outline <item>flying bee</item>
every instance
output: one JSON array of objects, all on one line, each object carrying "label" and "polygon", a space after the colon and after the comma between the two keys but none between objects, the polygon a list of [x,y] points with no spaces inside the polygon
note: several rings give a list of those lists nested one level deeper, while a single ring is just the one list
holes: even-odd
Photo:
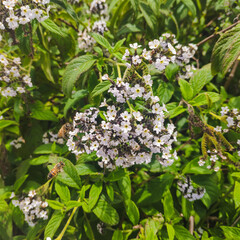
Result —
[{"label": "flying bee", "polygon": [[63,125],[60,129],[58,133],[58,137],[61,138],[65,138],[65,140],[68,136],[68,134],[72,129],[72,125],[69,123],[67,123]]},{"label": "flying bee", "polygon": [[48,180],[52,179],[53,177],[57,176],[58,173],[62,171],[62,170],[65,165],[61,160],[60,162],[56,164],[53,168],[48,174]]}]

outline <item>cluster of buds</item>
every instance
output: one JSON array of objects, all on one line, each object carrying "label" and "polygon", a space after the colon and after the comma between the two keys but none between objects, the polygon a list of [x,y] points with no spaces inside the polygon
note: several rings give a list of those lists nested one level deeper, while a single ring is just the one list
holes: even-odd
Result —
[{"label": "cluster of buds", "polygon": [[176,39],[174,34],[165,33],[159,39],[156,39],[148,43],[150,51],[145,48],[141,51],[141,54],[138,53],[137,49],[142,47],[136,43],[130,45],[131,49],[126,49],[125,53],[122,59],[126,61],[131,62],[126,64],[129,68],[133,65],[137,65],[141,64],[143,60],[147,61],[160,71],[164,71],[167,66],[171,63],[176,64],[180,66],[180,72],[178,76],[181,78],[186,79],[190,78],[193,74],[193,70],[196,68],[192,65],[190,65],[190,60],[194,55],[197,49],[197,46],[193,44],[189,44],[188,46],[181,46]]},{"label": "cluster of buds", "polygon": [[[33,227],[37,223],[38,219],[48,220],[48,212],[45,210],[48,205],[48,203],[44,201],[41,200],[41,197],[37,196],[35,191],[30,191],[27,197],[22,198],[18,200],[14,199],[12,200],[12,204],[16,207],[19,207],[20,209],[23,213],[25,217],[25,221],[29,224],[28,225]],[[15,194],[13,192],[10,198],[14,198],[15,198]]]},{"label": "cluster of buds", "polygon": [[43,136],[42,141],[45,144],[51,143],[55,142],[59,144],[63,144],[64,143],[64,139],[63,138],[59,138],[58,135],[59,134],[55,134],[51,131],[47,132],[45,132]]},{"label": "cluster of buds", "polygon": [[96,14],[98,18],[98,20],[94,22],[91,26],[89,26],[82,31],[79,32],[78,36],[78,45],[80,49],[84,49],[85,52],[91,51],[93,47],[96,42],[95,41],[90,35],[91,31],[92,32],[98,33],[102,35],[108,30],[106,22],[108,18],[107,11],[108,13],[108,7],[104,0],[95,0],[91,2],[90,10],[91,14]]},{"label": "cluster of buds", "polygon": [[[104,75],[102,79],[108,79],[112,84],[108,92],[112,94],[114,98],[114,104],[108,104],[105,99],[100,105],[99,109],[95,108],[91,108],[83,112],[77,112],[74,118],[73,125],[73,130],[69,132],[69,138],[67,142],[70,151],[78,155],[85,152],[89,154],[94,151],[100,159],[99,165],[114,170],[115,166],[128,167],[135,164],[150,163],[153,156],[159,159],[159,162],[164,166],[168,166],[172,164],[177,157],[176,151],[174,152],[171,145],[176,141],[177,133],[174,124],[165,122],[167,109],[164,105],[159,105],[159,98],[153,95],[151,88],[152,82],[150,75],[146,75],[135,77],[130,74],[124,80],[120,78],[115,82],[108,77],[108,75]],[[136,103],[137,100],[145,102],[144,107],[140,109]]]},{"label": "cluster of buds", "polygon": [[189,200],[189,201],[193,201],[201,199],[204,195],[206,191],[206,189],[202,187],[194,187],[191,180],[189,176],[185,177],[187,178],[183,178],[183,179],[178,181],[178,185],[179,189],[185,198]]},{"label": "cluster of buds", "polygon": [[24,141],[23,137],[19,137],[19,138],[14,140],[10,142],[10,146],[11,144],[13,146],[17,149],[21,148],[23,143],[25,143],[25,139]]},{"label": "cluster of buds", "polygon": [[39,22],[43,21],[48,18],[50,9],[50,6],[46,6],[49,4],[50,0],[36,0],[26,1],[30,3],[28,4],[24,5],[24,2],[16,0],[6,0],[2,1],[3,6],[3,10],[4,11],[0,12],[1,17],[0,28],[1,30],[8,29],[14,30],[20,26],[18,25],[24,25],[35,19],[39,21]]},{"label": "cluster of buds", "polygon": [[3,55],[0,54],[0,87],[0,94],[5,97],[14,97],[18,94],[21,94],[26,92],[26,87],[32,87],[32,85],[31,78],[27,75],[24,74],[20,69],[21,62],[20,58],[14,58],[13,60],[9,58],[7,58]]}]

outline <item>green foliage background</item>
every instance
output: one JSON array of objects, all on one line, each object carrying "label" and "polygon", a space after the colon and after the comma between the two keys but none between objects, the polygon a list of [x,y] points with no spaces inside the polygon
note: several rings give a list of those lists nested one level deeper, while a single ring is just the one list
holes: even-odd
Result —
[{"label": "green foliage background", "polygon": [[[195,127],[194,131],[197,137],[192,139],[189,129],[189,109],[179,103],[184,100],[192,107],[203,122],[215,127],[218,123],[211,113],[219,114],[219,109],[224,105],[239,109],[240,104],[239,89],[240,72],[238,67],[232,76],[232,69],[239,63],[240,45],[239,2],[231,0],[111,0],[107,1],[109,8],[108,32],[104,36],[92,34],[97,43],[92,52],[87,53],[77,47],[78,33],[75,29],[82,29],[89,20],[95,20],[85,13],[91,2],[86,0],[74,4],[65,0],[51,0],[52,7],[50,18],[41,23],[32,22],[34,57],[31,58],[31,46],[29,36],[25,36],[20,26],[15,33],[20,44],[13,45],[7,32],[3,34],[0,53],[4,52],[21,58],[23,62],[22,67],[30,71],[34,87],[28,95],[11,98],[0,97],[0,110],[4,118],[0,123],[0,164],[1,168],[0,189],[0,239],[45,239],[49,236],[53,239],[111,239],[115,240],[136,239],[152,240],[157,239],[204,239],[240,239],[240,183],[239,160],[235,151],[226,153],[229,159],[222,162],[221,170],[216,173],[198,165],[199,158],[202,154],[201,147],[202,133],[200,128]],[[198,69],[190,81],[175,79],[174,68],[168,67],[164,79],[153,73],[154,84],[158,86],[155,93],[168,108],[170,117],[179,131],[177,149],[179,158],[172,166],[163,168],[156,160],[147,165],[139,165],[126,169],[118,168],[112,172],[105,171],[98,166],[96,156],[83,154],[78,159],[63,145],[42,143],[42,135],[49,130],[58,131],[64,123],[71,122],[75,112],[94,106],[98,106],[110,85],[109,82],[101,82],[101,76],[106,73],[117,78],[117,63],[122,63],[121,58],[129,44],[136,42],[144,46],[165,32],[174,33],[181,44],[195,43],[199,45],[196,57]],[[43,197],[47,199],[49,206],[49,220],[38,222],[33,228],[28,226],[21,211],[13,206],[9,198],[12,191],[20,195],[39,188]],[[190,175],[194,183],[206,187],[206,193],[201,200],[190,202],[183,197],[177,187],[177,180],[183,175]],[[47,173],[59,160],[65,163],[64,171],[51,181],[47,181]],[[26,141],[21,149],[14,149],[9,142],[21,135]],[[233,144],[240,138],[239,133],[231,132],[226,135],[229,142]],[[194,216],[194,234],[189,233],[190,216]],[[102,236],[96,229],[99,222],[104,222]],[[206,42],[201,42],[212,34],[216,34]],[[221,31],[234,24],[229,31]]]}]

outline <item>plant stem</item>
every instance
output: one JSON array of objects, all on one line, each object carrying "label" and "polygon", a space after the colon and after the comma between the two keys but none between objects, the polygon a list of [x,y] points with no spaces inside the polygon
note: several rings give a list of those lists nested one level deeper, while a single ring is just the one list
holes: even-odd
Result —
[{"label": "plant stem", "polygon": [[199,46],[211,39],[215,37],[219,34],[223,33],[231,29],[239,23],[240,23],[240,20],[238,20],[238,21],[226,28],[218,32],[214,33],[201,41],[198,43],[197,42],[197,46]]},{"label": "plant stem", "polygon": [[[73,217],[78,207],[75,207],[72,212],[68,220],[63,229],[59,235],[56,239],[57,240],[61,240],[64,235],[65,232]],[[80,202],[81,197],[80,199],[79,197],[78,202]]]}]

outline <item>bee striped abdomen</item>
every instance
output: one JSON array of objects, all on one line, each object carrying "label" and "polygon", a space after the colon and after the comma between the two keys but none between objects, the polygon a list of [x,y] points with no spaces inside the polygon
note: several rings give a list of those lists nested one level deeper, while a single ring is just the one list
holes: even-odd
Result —
[{"label": "bee striped abdomen", "polygon": [[60,162],[56,164],[52,170],[48,173],[48,179],[50,179],[56,176],[57,176],[58,173],[62,171],[62,170],[65,165],[61,160]]}]

